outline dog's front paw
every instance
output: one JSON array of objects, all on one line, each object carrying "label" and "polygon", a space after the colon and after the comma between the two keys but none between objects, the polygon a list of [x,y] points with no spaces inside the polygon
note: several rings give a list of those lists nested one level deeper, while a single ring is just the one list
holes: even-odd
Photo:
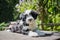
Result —
[{"label": "dog's front paw", "polygon": [[39,35],[35,32],[29,31],[28,36],[35,37],[37,37]]}]

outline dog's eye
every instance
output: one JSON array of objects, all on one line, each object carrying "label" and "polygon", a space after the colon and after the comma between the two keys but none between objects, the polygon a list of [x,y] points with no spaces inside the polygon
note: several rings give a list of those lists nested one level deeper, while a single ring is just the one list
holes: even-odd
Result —
[{"label": "dog's eye", "polygon": [[26,26],[29,26],[29,24],[26,24]]},{"label": "dog's eye", "polygon": [[24,22],[23,24],[26,26],[28,26],[30,25]]}]

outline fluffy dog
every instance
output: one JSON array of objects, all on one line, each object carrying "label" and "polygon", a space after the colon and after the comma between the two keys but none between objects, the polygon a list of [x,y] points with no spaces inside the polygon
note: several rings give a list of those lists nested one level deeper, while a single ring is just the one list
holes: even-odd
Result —
[{"label": "fluffy dog", "polygon": [[16,21],[15,25],[11,26],[9,26],[10,31],[15,32],[20,31],[18,32],[24,33],[30,30],[33,31],[35,28],[36,30],[37,25],[36,25],[35,21],[38,15],[38,13],[32,10],[26,10],[25,12],[20,14],[19,19],[20,20]]},{"label": "fluffy dog", "polygon": [[[38,14],[34,11],[30,10],[26,10],[23,14],[20,15],[20,19],[23,21],[25,26],[30,26],[29,27],[29,29],[34,30],[32,29],[35,28],[36,28],[36,24],[35,21],[37,17]],[[33,28],[32,28],[30,27],[34,27]],[[26,25],[26,24],[27,24],[28,25]]]},{"label": "fluffy dog", "polygon": [[30,10],[26,10],[25,12],[20,14],[19,19],[16,23],[17,24],[11,27],[9,27],[11,32],[18,32],[23,34],[27,34],[29,36],[44,36],[46,34],[53,34],[50,32],[46,32],[38,30],[37,31],[37,26],[35,20],[37,19],[38,13],[36,11]]},{"label": "fluffy dog", "polygon": [[32,10],[26,10],[24,13],[20,14],[19,19],[23,21],[22,33],[28,32],[29,30],[32,31],[37,28],[37,26],[35,22],[36,18],[37,20],[38,13]]}]

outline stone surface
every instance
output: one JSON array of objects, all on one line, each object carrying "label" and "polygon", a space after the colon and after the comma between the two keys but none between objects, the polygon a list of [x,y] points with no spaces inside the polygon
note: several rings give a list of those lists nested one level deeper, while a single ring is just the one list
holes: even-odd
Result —
[{"label": "stone surface", "polygon": [[56,36],[58,35],[54,36],[56,35],[49,36],[43,37],[32,37],[25,35],[17,33],[15,33],[4,31],[0,31],[0,40],[54,40],[60,38],[60,36]]}]

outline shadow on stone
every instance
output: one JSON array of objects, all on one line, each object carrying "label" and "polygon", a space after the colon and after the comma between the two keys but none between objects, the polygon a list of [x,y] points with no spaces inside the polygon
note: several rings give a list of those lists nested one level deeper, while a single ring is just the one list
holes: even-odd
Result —
[{"label": "shadow on stone", "polygon": [[56,39],[54,40],[60,40],[60,38]]}]

